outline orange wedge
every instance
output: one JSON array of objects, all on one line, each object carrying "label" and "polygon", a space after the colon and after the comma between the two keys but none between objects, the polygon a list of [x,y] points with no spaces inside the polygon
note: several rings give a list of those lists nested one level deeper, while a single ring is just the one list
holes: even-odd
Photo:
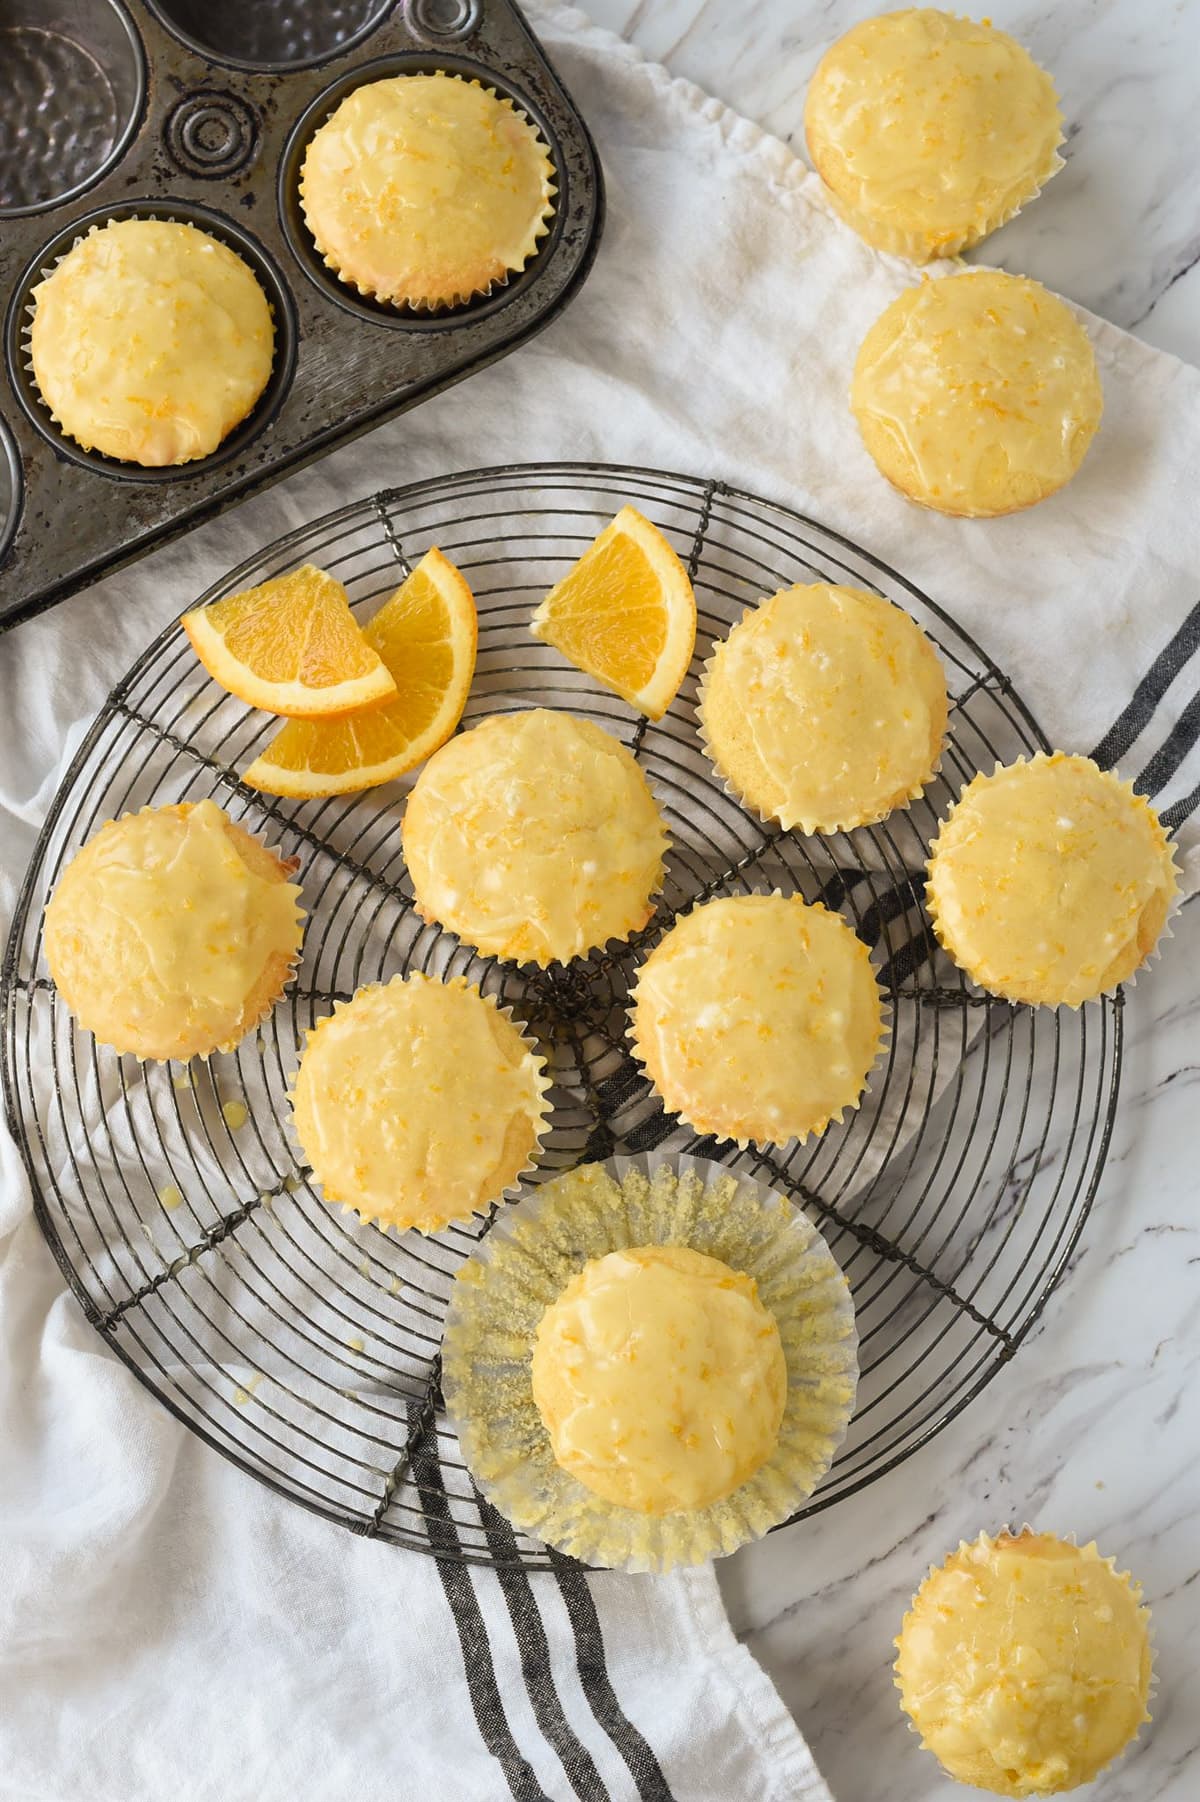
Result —
[{"label": "orange wedge", "polygon": [[663,534],[632,506],[626,505],[543,601],[532,618],[530,630],[582,670],[654,720],[662,717],[674,699],[690,663],[695,646],[696,610],[693,590],[684,566]]},{"label": "orange wedge", "polygon": [[181,622],[201,663],[221,686],[250,705],[288,717],[325,717],[341,714],[382,700],[395,693],[395,684],[377,651],[370,646],[352,614],[345,588],[331,576],[310,564],[293,572],[184,615]]},{"label": "orange wedge", "polygon": [[260,790],[291,798],[326,796],[375,787],[406,772],[442,745],[455,730],[466,702],[475,665],[477,618],[473,596],[461,573],[436,549],[431,549],[365,629],[366,643],[378,654],[395,684],[395,698],[359,713],[336,720],[294,720],[285,725],[243,774],[243,781]]}]

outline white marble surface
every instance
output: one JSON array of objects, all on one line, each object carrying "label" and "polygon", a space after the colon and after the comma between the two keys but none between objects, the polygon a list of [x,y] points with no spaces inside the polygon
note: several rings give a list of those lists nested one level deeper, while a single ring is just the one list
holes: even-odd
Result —
[{"label": "white marble surface", "polygon": [[[1194,1802],[1200,1795],[1200,1533],[1200,1219],[1195,1202],[1195,1112],[1200,1073],[1200,902],[1183,909],[1168,956],[1129,994],[1123,1097],[1107,1171],[1071,1270],[1024,1347],[969,1410],[913,1459],[860,1495],[724,1564],[721,1579],[736,1628],[770,1671],[807,1734],[839,1802],[947,1802],[970,1793],[947,1781],[907,1731],[891,1684],[891,1642],[914,1584],[964,1536],[1023,1520],[1098,1541],[1139,1575],[1154,1612],[1159,1683],[1154,1724],[1127,1758],[1086,1793],[1097,1802]],[[989,242],[985,258],[1032,275],[1160,347],[1200,364],[1200,152],[1195,109],[1200,66],[1200,0],[1075,0],[1046,9],[1021,0],[995,0],[990,15],[1019,35],[1056,75],[1068,124],[1067,165],[1036,206]],[[590,0],[593,15],[800,149],[806,80],[827,41],[877,7],[860,0]]]},{"label": "white marble surface", "polygon": [[[1200,71],[1200,0],[1058,0],[1048,7],[1031,0],[995,0],[986,10],[995,23],[1014,32],[1055,76],[1066,122],[1065,165],[1034,206],[989,241],[978,256],[1039,280],[1159,347],[1200,365],[1200,135],[1196,110]],[[803,152],[803,105],[808,78],[828,43],[855,22],[887,8],[874,0],[585,0],[591,16],[635,41],[649,56],[727,102]]]}]

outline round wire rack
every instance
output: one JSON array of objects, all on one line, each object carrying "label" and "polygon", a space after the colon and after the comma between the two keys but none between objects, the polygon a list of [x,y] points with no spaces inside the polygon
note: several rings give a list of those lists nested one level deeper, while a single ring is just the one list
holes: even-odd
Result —
[{"label": "round wire rack", "polygon": [[[464,722],[534,704],[572,709],[617,733],[634,749],[667,816],[673,843],[665,890],[652,923],[632,940],[567,967],[532,973],[482,957],[416,915],[401,851],[402,785],[322,802],[270,802],[237,778],[275,728],[208,680],[176,624],[152,644],[104,704],[57,792],[19,896],[3,970],[5,1098],[47,1239],[89,1320],[148,1388],[206,1442],[276,1491],[357,1532],[448,1559],[543,1568],[549,1557],[480,1502],[440,1411],[438,1346],[453,1272],[489,1223],[455,1226],[433,1237],[390,1235],[320,1201],[290,1133],[286,1093],[304,1031],[360,986],[407,970],[464,974],[506,1005],[541,1043],[554,1069],[554,1121],[539,1177],[584,1160],[660,1148],[720,1157],[786,1193],[818,1223],[851,1282],[862,1344],[858,1409],[839,1458],[799,1519],[879,1479],[951,1421],[1014,1353],[1058,1281],[1081,1231],[1104,1163],[1118,1093],[1122,998],[1073,1012],[1017,1007],[974,990],[940,952],[921,907],[926,847],[950,801],[976,771],[1047,745],[1010,681],[936,603],[867,552],[804,516],[719,483],[637,468],[549,464],[491,468],[382,492],[296,530],[232,572],[205,602],[313,560],[337,576],[367,618],[432,543],[462,568],[479,602],[479,662]],[[210,797],[257,834],[299,858],[308,920],[299,976],[270,1019],[233,1053],[186,1065],[138,1065],[75,1029],[41,958],[41,910],[64,864],[105,820],[146,804]],[[893,1013],[890,1043],[859,1109],[818,1139],[768,1155],[696,1138],[663,1112],[624,1043],[624,1001],[637,959],[690,904],[717,895],[780,889],[838,907],[870,947]],[[918,803],[874,827],[818,839],[759,825],[729,796],[700,751],[694,717],[697,675],[713,644],[756,599],[814,578],[866,586],[910,610],[941,649],[954,702],[943,772]],[[639,718],[527,633],[531,609],[623,502],[633,502],[665,531],[691,572],[700,613],[696,658],[676,704],[658,725]]]}]

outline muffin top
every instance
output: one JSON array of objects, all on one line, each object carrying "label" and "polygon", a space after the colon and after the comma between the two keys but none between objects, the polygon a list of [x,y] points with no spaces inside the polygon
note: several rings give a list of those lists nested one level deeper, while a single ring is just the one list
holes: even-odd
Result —
[{"label": "muffin top", "polygon": [[187,1058],[233,1047],[263,1016],[282,991],[303,937],[297,887],[289,880],[295,866],[282,861],[234,823],[211,800],[146,809],[106,823],[69,863],[56,885],[45,913],[45,951],[52,978],[74,1016],[103,1044],[145,1059]]},{"label": "muffin top", "polygon": [[1111,990],[1135,973],[1155,947],[1177,891],[1178,879],[1170,842],[1149,804],[1125,783],[1084,757],[1055,752],[976,776],[964,790],[933,843],[926,896],[936,934],[952,958],[980,986],[1013,1001],[1074,1007]]},{"label": "muffin top", "polygon": [[1026,1530],[964,1545],[924,1581],[900,1630],[896,1669],[902,1704],[927,1747],[957,1781],[1013,1798],[1055,1793],[1090,1782],[1135,1736],[1146,1714],[1151,1668],[1147,1610],[1141,1606],[1141,1592],[1090,1544],[1082,1549],[1051,1536]]},{"label": "muffin top", "polygon": [[850,401],[868,449],[885,476],[911,498],[945,513],[977,517],[998,515],[1028,506],[1056,491],[1075,474],[1099,425],[1103,401],[1095,359],[1086,332],[1066,305],[1034,281],[996,271],[979,270],[923,282],[903,292],[870,328],[858,353]]},{"label": "muffin top", "polygon": [[559,1465],[592,1491],[619,1506],[656,1516],[708,1506],[733,1492],[764,1464],[776,1447],[787,1391],[787,1367],[776,1321],[760,1301],[754,1280],[718,1259],[684,1246],[650,1245],[618,1250],[587,1263],[546,1310],[537,1329],[532,1361],[533,1395]]},{"label": "muffin top", "polygon": [[784,828],[829,833],[876,821],[913,798],[931,778],[940,760],[948,710],[944,672],[933,648],[911,616],[879,597],[853,588],[818,583],[791,587],[747,612],[715,652],[705,674],[699,708],[700,726],[717,768],[744,803],[763,818],[778,820]]},{"label": "muffin top", "polygon": [[662,882],[666,832],[655,801],[633,756],[620,741],[597,725],[565,713],[540,709],[491,716],[448,743],[427,762],[411,793],[404,822],[404,850],[419,910],[486,954],[543,965],[580,956],[644,925],[652,910],[650,897]]},{"label": "muffin top", "polygon": [[297,1137],[328,1202],[340,1202],[383,1226],[430,1231],[484,1209],[513,1184],[534,1153],[546,1111],[544,1063],[506,1016],[461,977],[445,982],[416,974],[364,988],[309,1032],[292,1096]]},{"label": "muffin top", "polygon": [[396,76],[356,87],[317,131],[306,150],[299,195],[308,226],[326,263],[345,281],[383,301],[435,309],[466,300],[525,266],[553,210],[553,172],[546,147],[532,125],[505,99],[469,80],[437,74]]},{"label": "muffin top", "polygon": [[858,1101],[883,1037],[881,998],[866,948],[840,916],[801,898],[776,894],[723,898],[703,904],[678,920],[639,969],[633,993],[631,1032],[634,1049],[666,1105],[697,1130],[745,1143],[780,1144],[816,1133]]},{"label": "muffin top", "polygon": [[229,246],[191,224],[130,218],[92,229],[33,290],[35,309],[30,328],[30,350],[37,387],[63,431],[87,449],[147,467],[181,464],[211,454],[254,406],[271,375],[275,332],[269,302],[255,274]]},{"label": "muffin top", "polygon": [[840,209],[867,240],[884,249],[903,250],[920,261],[956,252],[1004,222],[1060,167],[1061,118],[1052,80],[1013,38],[992,26],[924,7],[889,13],[858,23],[830,48],[815,71],[805,102],[805,131],[812,159]]}]

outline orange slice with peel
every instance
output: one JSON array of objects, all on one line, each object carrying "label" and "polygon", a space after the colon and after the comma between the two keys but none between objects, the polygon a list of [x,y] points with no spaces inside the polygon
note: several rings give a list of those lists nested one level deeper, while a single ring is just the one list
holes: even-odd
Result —
[{"label": "orange slice with peel", "polygon": [[530,631],[574,664],[652,719],[661,718],[675,697],[693,656],[696,631],[696,609],[693,589],[684,566],[665,536],[636,509],[627,504],[542,602],[531,620]]},{"label": "orange slice with peel", "polygon": [[338,715],[383,700],[395,692],[395,685],[377,651],[370,647],[353,616],[343,584],[311,564],[184,615],[181,622],[200,661],[221,687],[254,707],[285,716],[306,717]]},{"label": "orange slice with peel", "polygon": [[452,734],[464,709],[474,670],[477,636],[477,614],[471,590],[460,572],[436,549],[431,549],[365,629],[366,642],[378,654],[394,682],[395,696],[381,705],[335,720],[292,720],[279,731],[259,757],[243,773],[244,782],[262,791],[292,798],[326,796],[375,787],[406,772],[438,749]]}]

